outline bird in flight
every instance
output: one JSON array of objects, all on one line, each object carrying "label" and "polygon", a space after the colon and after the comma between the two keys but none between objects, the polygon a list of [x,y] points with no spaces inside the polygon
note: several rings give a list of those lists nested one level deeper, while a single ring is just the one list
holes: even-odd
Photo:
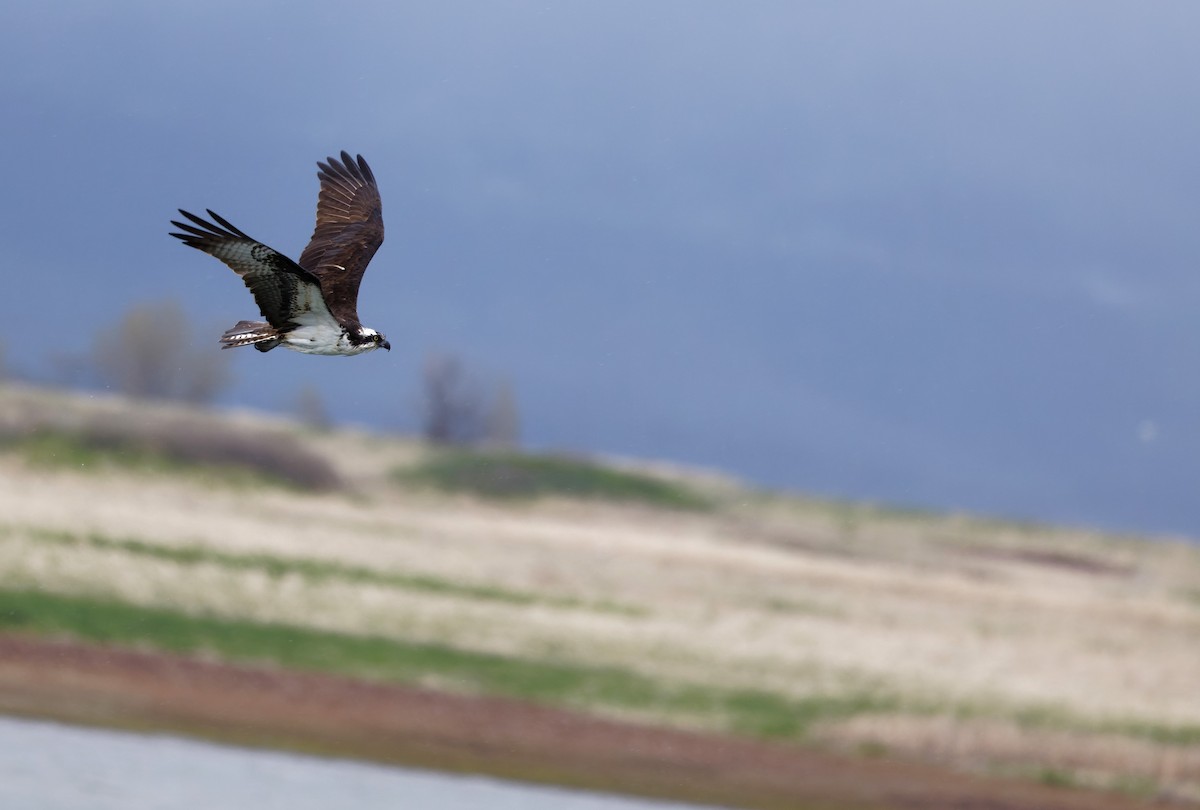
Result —
[{"label": "bird in flight", "polygon": [[252,238],[209,209],[211,222],[181,209],[180,214],[192,224],[172,220],[171,224],[183,231],[170,233],[187,245],[214,256],[234,270],[250,290],[265,321],[240,321],[220,338],[223,349],[252,345],[262,353],[279,346],[307,354],[342,356],[356,355],[382,347],[390,351],[390,344],[382,334],[361,324],[357,312],[358,290],[367,266],[384,239],[380,194],[371,170],[361,155],[354,159],[343,150],[340,161],[332,157],[318,163],[320,185],[315,230],[298,263]]}]

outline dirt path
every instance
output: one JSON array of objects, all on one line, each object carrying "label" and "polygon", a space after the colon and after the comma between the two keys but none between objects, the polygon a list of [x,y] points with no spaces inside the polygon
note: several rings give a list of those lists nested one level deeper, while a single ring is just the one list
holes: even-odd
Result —
[{"label": "dirt path", "polygon": [[448,770],[458,770],[596,789],[767,810],[818,808],[910,808],[918,810],[1113,810],[1149,806],[1135,800],[951,773],[926,766],[879,759],[848,758],[802,748],[615,722],[509,700],[463,696],[329,676],[223,664],[160,654],[0,635],[0,712],[86,724],[173,732],[250,745],[282,748]]}]

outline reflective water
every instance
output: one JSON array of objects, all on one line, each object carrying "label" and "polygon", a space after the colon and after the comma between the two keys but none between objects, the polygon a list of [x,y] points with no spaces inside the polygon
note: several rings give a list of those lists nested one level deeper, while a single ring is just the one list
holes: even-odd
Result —
[{"label": "reflective water", "polygon": [[271,810],[394,809],[433,810],[681,810],[697,806],[610,796],[471,777],[224,746],[171,737],[90,729],[0,717],[0,807],[4,810],[196,810],[200,808]]}]

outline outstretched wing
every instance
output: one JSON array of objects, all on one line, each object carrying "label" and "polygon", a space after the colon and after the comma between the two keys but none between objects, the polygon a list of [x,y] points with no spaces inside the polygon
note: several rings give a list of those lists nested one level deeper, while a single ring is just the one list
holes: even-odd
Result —
[{"label": "outstretched wing", "polygon": [[208,214],[216,224],[181,209],[179,213],[194,225],[172,220],[172,224],[184,232],[170,234],[192,247],[216,257],[235,271],[250,290],[264,318],[277,330],[288,331],[296,326],[295,316],[312,311],[326,315],[319,280],[282,254],[250,237],[210,210]]},{"label": "outstretched wing", "polygon": [[315,230],[299,261],[300,266],[319,278],[327,307],[336,319],[346,325],[358,323],[357,300],[360,282],[368,264],[383,241],[384,235],[380,195],[371,169],[361,155],[354,159],[343,150],[340,161],[331,157],[326,162],[318,163],[320,184]]}]

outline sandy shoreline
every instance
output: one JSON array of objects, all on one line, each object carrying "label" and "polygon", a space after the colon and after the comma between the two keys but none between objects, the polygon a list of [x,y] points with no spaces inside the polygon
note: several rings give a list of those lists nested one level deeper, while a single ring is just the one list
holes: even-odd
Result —
[{"label": "sandy shoreline", "polygon": [[471,772],[600,790],[767,810],[810,808],[921,808],[925,810],[1110,810],[1150,806],[1144,801],[968,775],[913,763],[842,756],[799,747],[616,722],[512,700],[454,695],[430,690],[316,674],[240,666],[163,654],[0,635],[0,712],[90,725],[172,732],[223,741],[446,770]]}]

